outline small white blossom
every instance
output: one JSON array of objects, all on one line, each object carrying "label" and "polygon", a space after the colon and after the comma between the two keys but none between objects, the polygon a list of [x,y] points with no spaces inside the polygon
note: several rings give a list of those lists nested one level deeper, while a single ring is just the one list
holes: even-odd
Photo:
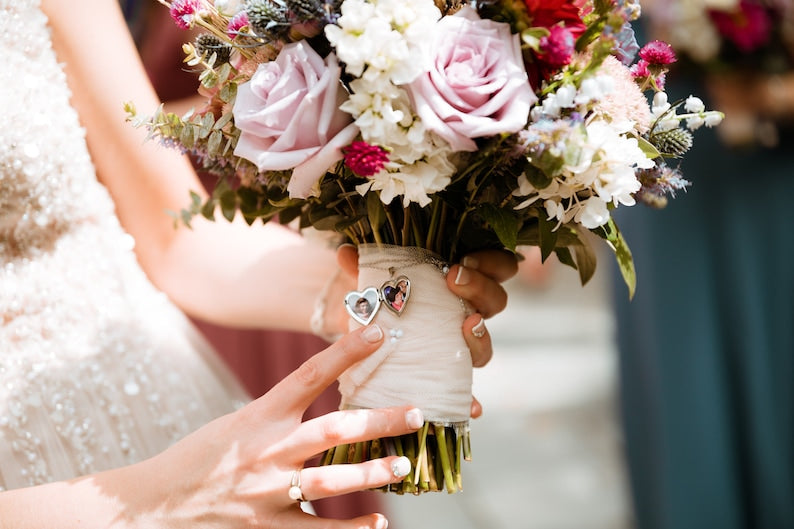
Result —
[{"label": "small white blossom", "polygon": [[707,113],[705,119],[705,125],[710,128],[718,125],[722,122],[724,118],[724,113],[715,111],[711,111]]},{"label": "small white blossom", "polygon": [[230,18],[234,16],[242,10],[244,6],[244,0],[215,0],[214,5],[219,13]]},{"label": "small white blossom", "polygon": [[701,99],[695,96],[689,96],[686,100],[684,105],[685,109],[689,112],[696,113],[700,113],[705,111],[705,105]]}]

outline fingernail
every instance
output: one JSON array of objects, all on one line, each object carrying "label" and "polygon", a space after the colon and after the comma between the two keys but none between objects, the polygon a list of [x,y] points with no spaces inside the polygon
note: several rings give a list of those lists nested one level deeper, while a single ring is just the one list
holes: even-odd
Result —
[{"label": "fingernail", "polygon": [[479,261],[480,260],[475,257],[469,256],[465,256],[462,260],[461,264],[466,267],[471,269],[476,270],[478,269]]},{"label": "fingernail", "polygon": [[405,417],[406,423],[409,428],[417,429],[423,427],[424,421],[423,414],[421,410],[417,408],[414,408],[407,411]]},{"label": "fingernail", "polygon": [[486,329],[485,322],[483,318],[481,317],[479,322],[474,326],[473,326],[471,331],[473,335],[477,338],[481,338],[485,335]]},{"label": "fingernail", "polygon": [[374,343],[380,341],[383,337],[383,333],[381,329],[378,324],[374,324],[364,328],[366,329],[362,332],[362,336],[367,342]]},{"label": "fingernail", "polygon": [[405,456],[401,456],[392,462],[391,467],[393,475],[400,478],[407,476],[411,470],[411,463],[409,459]]},{"label": "fingernail", "polygon": [[389,524],[388,525],[388,521],[385,517],[381,516],[380,516],[375,525],[375,529],[387,529]]},{"label": "fingernail", "polygon": [[455,280],[455,284],[460,286],[468,284],[471,278],[471,275],[469,271],[464,265],[459,266],[457,275]]}]

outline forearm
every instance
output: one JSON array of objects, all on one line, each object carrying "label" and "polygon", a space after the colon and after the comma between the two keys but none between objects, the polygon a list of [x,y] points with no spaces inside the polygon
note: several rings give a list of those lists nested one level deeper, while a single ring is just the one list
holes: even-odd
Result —
[{"label": "forearm", "polygon": [[[338,269],[334,249],[330,246],[308,241],[297,233],[275,224],[249,226],[240,220],[230,224],[222,219],[215,222],[196,219],[191,230],[181,226],[158,266],[152,268],[151,277],[182,309],[193,316],[220,324],[239,327],[267,327],[308,332],[315,300]],[[337,300],[341,306],[341,294],[335,293]]]},{"label": "forearm", "polygon": [[100,474],[79,478],[69,481],[59,482],[7,491],[0,493],[0,528],[5,529],[124,529],[146,526],[140,523],[142,516],[131,514],[133,505],[139,503],[135,488],[142,488],[141,481],[134,475],[137,470],[132,467],[125,467]]}]

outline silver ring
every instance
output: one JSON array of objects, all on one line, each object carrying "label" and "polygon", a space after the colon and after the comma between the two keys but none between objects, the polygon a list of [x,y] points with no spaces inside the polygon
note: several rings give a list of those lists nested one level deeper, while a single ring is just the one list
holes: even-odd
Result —
[{"label": "silver ring", "polygon": [[307,501],[303,494],[301,487],[301,483],[300,470],[298,470],[293,472],[288,491],[288,495],[290,499],[299,502],[303,502]]}]

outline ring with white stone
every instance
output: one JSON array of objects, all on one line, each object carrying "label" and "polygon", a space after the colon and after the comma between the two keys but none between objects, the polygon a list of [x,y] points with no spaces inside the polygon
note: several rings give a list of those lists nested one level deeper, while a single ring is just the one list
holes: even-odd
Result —
[{"label": "ring with white stone", "polygon": [[300,470],[298,470],[293,472],[288,493],[289,498],[295,501],[299,502],[303,502],[307,501],[303,494],[301,489],[301,485]]}]

